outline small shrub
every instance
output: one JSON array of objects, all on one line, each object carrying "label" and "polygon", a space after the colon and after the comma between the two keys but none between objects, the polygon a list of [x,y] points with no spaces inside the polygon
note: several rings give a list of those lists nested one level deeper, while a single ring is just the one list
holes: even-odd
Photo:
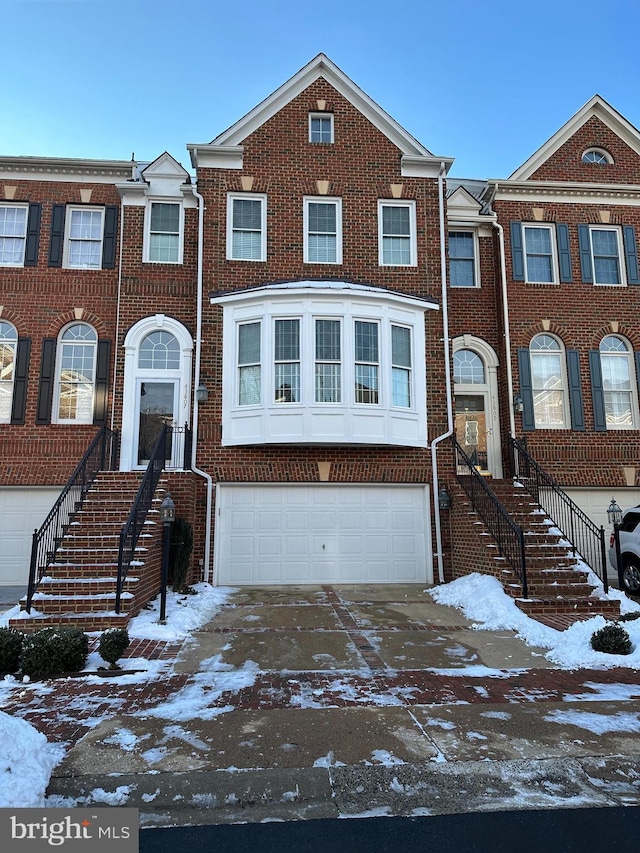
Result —
[{"label": "small shrub", "polygon": [[0,676],[16,673],[20,666],[20,659],[22,651],[23,639],[23,635],[21,632],[9,627],[2,627],[0,630]]},{"label": "small shrub", "polygon": [[21,663],[22,673],[32,678],[47,678],[67,672],[78,672],[84,668],[88,654],[88,636],[78,628],[69,627],[67,628],[46,628],[25,637],[22,650]]},{"label": "small shrub", "polygon": [[630,637],[626,630],[619,625],[615,624],[609,624],[594,633],[591,638],[591,646],[596,651],[612,654],[626,655],[630,653],[632,649]]},{"label": "small shrub", "polygon": [[99,642],[99,655],[110,665],[109,669],[119,669],[117,662],[131,642],[127,630],[122,628],[114,628],[105,631],[101,636]]},{"label": "small shrub", "polygon": [[617,622],[627,622],[634,621],[640,618],[640,611],[636,611],[634,612],[630,612],[620,616]]}]

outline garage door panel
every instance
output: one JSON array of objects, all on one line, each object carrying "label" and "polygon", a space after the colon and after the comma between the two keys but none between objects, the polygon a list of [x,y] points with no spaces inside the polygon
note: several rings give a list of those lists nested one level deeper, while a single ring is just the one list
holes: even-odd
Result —
[{"label": "garage door panel", "polygon": [[33,531],[40,526],[50,511],[60,492],[60,487],[5,487],[0,490],[0,585],[11,585],[26,586],[28,579]]},{"label": "garage door panel", "polygon": [[417,486],[362,486],[342,485],[283,486],[220,484],[216,530],[216,582],[229,584],[360,583],[426,582],[431,561],[426,488]]}]

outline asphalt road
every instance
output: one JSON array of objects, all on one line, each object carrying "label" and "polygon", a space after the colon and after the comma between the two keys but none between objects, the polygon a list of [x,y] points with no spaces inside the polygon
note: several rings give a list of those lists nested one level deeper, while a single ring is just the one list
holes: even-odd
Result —
[{"label": "asphalt road", "polygon": [[552,853],[636,853],[640,848],[640,807],[612,807],[597,809],[564,809],[458,814],[423,817],[404,817],[356,819],[340,819],[147,829],[140,832],[140,853],[271,853],[327,853],[334,850],[343,853],[425,853]]}]

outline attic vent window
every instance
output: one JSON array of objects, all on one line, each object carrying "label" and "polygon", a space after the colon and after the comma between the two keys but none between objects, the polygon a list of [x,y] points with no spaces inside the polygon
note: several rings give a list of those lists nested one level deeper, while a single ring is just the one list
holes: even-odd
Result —
[{"label": "attic vent window", "polygon": [[321,143],[330,144],[334,142],[333,114],[329,113],[309,113],[309,141],[312,143]]},{"label": "attic vent window", "polygon": [[582,162],[589,164],[607,165],[612,163],[613,161],[610,155],[601,149],[593,148],[594,149],[589,149],[582,154]]}]

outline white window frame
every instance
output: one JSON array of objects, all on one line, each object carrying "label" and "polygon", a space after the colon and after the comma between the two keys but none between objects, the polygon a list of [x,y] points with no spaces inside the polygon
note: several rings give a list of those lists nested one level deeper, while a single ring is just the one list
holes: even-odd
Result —
[{"label": "white window frame", "polygon": [[[176,201],[175,198],[154,198],[148,200],[145,211],[144,239],[143,262],[147,263],[179,265],[183,263],[184,235],[184,204],[180,201]],[[151,239],[152,233],[151,229],[152,209],[154,204],[171,204],[179,207],[178,240],[178,257],[176,261],[158,260],[151,258]],[[172,234],[175,232],[152,232],[155,233],[168,233]]]},{"label": "white window frame", "polygon": [[2,398],[8,400],[8,410],[5,417],[0,410],[0,423],[10,423],[12,412],[15,383],[15,375],[17,363],[18,339],[18,333],[16,327],[11,323],[0,318],[0,326],[7,326],[5,337],[0,338],[0,346],[5,347],[12,352],[12,357],[7,358],[4,367],[10,367],[10,378],[6,378],[2,371],[4,362],[0,361],[0,387],[5,387],[8,391]]},{"label": "white window frame", "polygon": [[[604,335],[599,346],[599,353],[602,377],[602,390],[606,424],[607,431],[618,431],[633,430],[638,428],[638,399],[635,360],[632,346],[626,338],[619,334]],[[610,422],[606,409],[606,393],[615,393],[604,389],[604,364],[606,359],[610,357],[622,357],[626,357],[629,377],[629,394],[631,418],[631,424],[618,424]],[[618,340],[624,345],[626,352],[616,351],[603,352],[600,347],[606,338],[613,338]]]},{"label": "white window frame", "polygon": [[[463,227],[459,228],[449,226],[448,231],[448,236],[459,233],[470,234],[473,240],[473,259],[461,258],[454,258],[449,254],[450,269],[449,272],[449,286],[456,289],[465,290],[476,289],[480,287],[479,243],[477,230]],[[452,265],[457,260],[472,260],[474,285],[453,285],[452,280],[451,271]]]},{"label": "white window frame", "polygon": [[[267,194],[236,193],[228,193],[227,198],[226,256],[227,260],[252,263],[267,261]],[[233,205],[236,200],[245,201],[257,201],[261,203],[260,253],[260,257],[254,258],[245,258],[235,257],[233,253],[233,236],[234,232],[233,223]]]},{"label": "white window frame", "polygon": [[[337,265],[342,264],[343,257],[342,250],[342,200],[340,197],[318,196],[305,196],[303,199],[303,263],[308,264]],[[309,260],[309,205],[312,204],[323,204],[335,206],[336,212],[336,260],[328,261]]]},{"label": "white window frame", "polygon": [[[416,204],[415,200],[378,199],[378,231],[379,253],[379,266],[402,267],[400,268],[417,266],[417,237]],[[391,235],[384,234],[383,229],[383,210],[387,207],[401,207],[409,209],[409,223],[410,233],[406,239],[409,239],[410,255],[410,261],[406,264],[397,264],[384,261],[384,238]],[[404,237],[406,235],[395,235]]]},{"label": "white window frame", "polygon": [[23,267],[24,265],[29,214],[29,208],[28,204],[13,204],[4,202],[0,204],[0,208],[5,209],[21,209],[25,211],[24,233],[21,235],[0,234],[0,243],[5,239],[18,239],[22,240],[22,251],[20,260],[13,262],[6,262],[2,261],[0,253],[0,266],[5,267]]},{"label": "white window frame", "polygon": [[[523,258],[526,282],[536,284],[559,284],[559,279],[558,259],[557,244],[557,238],[555,225],[547,223],[534,223],[522,222],[522,240]],[[529,275],[529,265],[528,261],[529,255],[527,251],[526,236],[526,229],[537,230],[544,230],[548,232],[550,237],[551,255],[551,267],[552,281],[540,281],[534,278]],[[532,256],[540,256],[532,252]]]},{"label": "white window frame", "polygon": [[[610,165],[614,163],[612,156],[604,149],[597,147],[590,147],[584,151],[581,157],[581,162],[590,165]],[[604,160],[604,162],[584,159],[590,154],[600,155]]]},{"label": "white window frame", "polygon": [[[334,144],[334,118],[333,113],[323,112],[310,112],[308,122],[309,138],[309,142],[313,144]],[[329,120],[330,129],[330,140],[314,140],[312,137],[312,123],[313,119]]]},{"label": "white window frame", "polygon": [[[589,225],[589,247],[592,269],[593,283],[595,286],[608,287],[614,287],[627,286],[626,271],[626,260],[622,235],[622,230],[620,226],[607,224]],[[616,233],[617,247],[617,258],[620,277],[620,282],[596,282],[596,271],[595,256],[592,236],[594,231],[608,231]]]},{"label": "white window frame", "polygon": [[[65,230],[63,260],[63,268],[92,271],[102,269],[102,260],[104,243],[105,207],[100,207],[80,205],[68,205],[66,210],[65,219]],[[84,212],[99,213],[101,218],[100,239],[71,237],[71,231],[73,216],[74,212]],[[74,241],[78,240],[95,243],[99,243],[98,258],[98,265],[71,264],[70,259],[70,248],[72,240]]]},{"label": "white window frame", "polygon": [[[65,325],[58,335],[56,351],[55,386],[52,419],[52,423],[69,424],[92,424],[95,404],[95,395],[97,360],[98,338],[96,329],[90,324],[80,320],[76,320]],[[85,417],[65,418],[60,415],[60,405],[62,378],[63,360],[65,346],[79,346],[92,347],[93,355],[92,399],[90,409]],[[94,332],[94,341],[72,342],[67,342],[63,340],[65,333],[75,326],[85,326]]]},{"label": "white window frame", "polygon": [[[542,332],[533,336],[529,344],[529,354],[531,369],[531,386],[533,402],[535,429],[547,429],[566,430],[570,428],[569,395],[565,348],[562,340],[549,332]],[[536,417],[535,398],[536,392],[544,391],[544,389],[536,388],[534,384],[534,358],[543,356],[546,351],[558,357],[560,364],[560,387],[552,390],[562,392],[562,424],[540,423]],[[535,338],[548,337],[557,343],[559,348],[555,350],[532,350],[532,344]]]}]

